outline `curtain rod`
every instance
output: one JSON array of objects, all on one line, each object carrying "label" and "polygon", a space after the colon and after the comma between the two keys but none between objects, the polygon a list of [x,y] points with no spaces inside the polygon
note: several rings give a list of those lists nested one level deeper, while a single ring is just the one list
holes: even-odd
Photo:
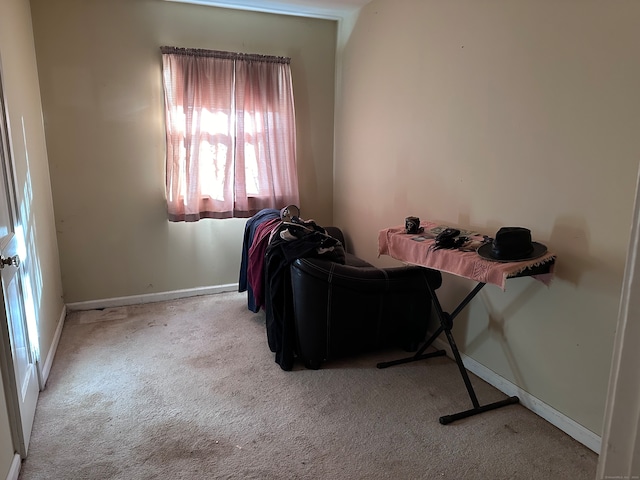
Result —
[{"label": "curtain rod", "polygon": [[185,48],[166,46],[161,46],[160,48],[162,54],[170,54],[201,57],[209,57],[236,60],[255,61],[290,64],[290,57],[275,56],[256,54],[250,54],[193,48]]}]

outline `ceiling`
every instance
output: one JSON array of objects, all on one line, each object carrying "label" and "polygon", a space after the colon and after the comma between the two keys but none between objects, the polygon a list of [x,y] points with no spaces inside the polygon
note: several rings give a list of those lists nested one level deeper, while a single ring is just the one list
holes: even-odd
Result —
[{"label": "ceiling", "polygon": [[191,3],[221,7],[291,15],[335,19],[340,19],[356,11],[363,6],[372,0],[167,0],[171,1],[185,3]]}]

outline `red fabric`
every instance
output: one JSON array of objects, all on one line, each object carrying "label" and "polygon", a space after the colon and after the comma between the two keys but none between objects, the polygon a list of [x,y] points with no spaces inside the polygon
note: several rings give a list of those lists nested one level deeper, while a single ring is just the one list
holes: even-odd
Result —
[{"label": "red fabric", "polygon": [[[406,234],[404,225],[380,230],[379,235],[379,255],[386,254],[398,260],[411,264],[423,266],[444,272],[471,279],[480,282],[494,284],[505,290],[507,278],[515,275],[530,267],[543,264],[555,259],[555,255],[549,252],[538,258],[529,261],[504,263],[491,261],[483,258],[475,252],[466,252],[455,249],[441,249],[435,250],[430,248],[434,243],[435,239],[427,239],[423,241],[417,241],[413,239],[421,236],[414,234]],[[552,278],[554,265],[551,265],[550,274],[538,275],[533,277],[548,285]],[[440,225],[430,222],[421,222],[421,226],[427,231]]]},{"label": "red fabric", "polygon": [[264,268],[265,252],[269,242],[270,236],[274,229],[278,227],[281,222],[280,218],[273,218],[262,223],[256,227],[252,243],[249,250],[248,257],[247,279],[254,296],[256,306],[264,309]]}]

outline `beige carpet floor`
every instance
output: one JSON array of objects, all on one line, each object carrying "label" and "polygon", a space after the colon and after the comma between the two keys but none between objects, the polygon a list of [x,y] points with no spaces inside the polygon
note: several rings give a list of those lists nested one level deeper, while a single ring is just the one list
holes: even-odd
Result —
[{"label": "beige carpet floor", "polygon": [[[442,426],[437,417],[469,408],[470,402],[454,362],[444,357],[378,370],[375,363],[396,358],[405,352],[390,350],[327,363],[321,370],[314,371],[298,366],[291,372],[281,371],[267,345],[263,315],[248,312],[244,294],[227,293],[175,301],[94,311],[73,312],[68,315],[47,386],[39,398],[29,454],[20,471],[21,480],[134,479],[488,479],[592,480],[595,476],[597,455],[519,404]],[[471,377],[482,404],[504,398],[503,394],[476,377]]]}]

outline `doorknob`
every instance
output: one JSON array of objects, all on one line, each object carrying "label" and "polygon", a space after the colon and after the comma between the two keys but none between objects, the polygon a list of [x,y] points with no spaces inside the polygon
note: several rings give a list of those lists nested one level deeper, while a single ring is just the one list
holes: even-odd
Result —
[{"label": "doorknob", "polygon": [[0,269],[5,268],[3,267],[8,266],[12,265],[16,267],[20,266],[20,259],[18,255],[13,255],[15,256],[9,257],[0,256]]}]

